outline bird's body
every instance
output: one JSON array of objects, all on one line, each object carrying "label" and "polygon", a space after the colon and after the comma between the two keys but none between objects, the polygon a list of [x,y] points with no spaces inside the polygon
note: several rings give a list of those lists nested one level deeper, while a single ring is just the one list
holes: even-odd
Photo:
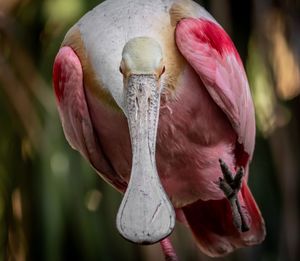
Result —
[{"label": "bird's body", "polygon": [[[230,39],[217,23],[203,8],[191,1],[155,0],[151,1],[129,0],[108,0],[89,12],[74,25],[67,34],[63,44],[65,49],[58,55],[54,69],[54,82],[60,113],[67,138],[73,147],[81,152],[104,178],[119,190],[124,192],[129,181],[132,167],[132,154],[130,134],[127,121],[128,113],[124,96],[123,78],[119,71],[122,51],[125,44],[131,39],[143,36],[150,37],[156,40],[162,48],[165,71],[159,80],[162,89],[156,143],[156,166],[163,187],[184,223],[189,223],[203,251],[210,255],[220,255],[228,253],[235,248],[260,242],[264,236],[263,222],[245,180],[238,197],[249,221],[252,225],[249,232],[239,233],[230,222],[230,209],[223,192],[216,183],[223,174],[217,160],[222,159],[233,172],[240,166],[245,168],[247,180],[249,161],[252,157],[254,147],[255,127],[253,107],[246,76],[239,57]],[[206,228],[213,226],[217,219],[221,219],[219,224],[210,230]],[[74,79],[68,74],[71,67],[74,72]],[[222,215],[221,209],[228,212],[223,217],[213,215]],[[196,220],[203,223],[200,227],[194,224]],[[71,64],[67,69],[61,69],[64,64]],[[63,86],[66,77],[69,85]],[[201,226],[205,227],[202,232],[198,230]],[[199,238],[197,233],[203,233]],[[82,87],[77,85],[81,81]]]}]

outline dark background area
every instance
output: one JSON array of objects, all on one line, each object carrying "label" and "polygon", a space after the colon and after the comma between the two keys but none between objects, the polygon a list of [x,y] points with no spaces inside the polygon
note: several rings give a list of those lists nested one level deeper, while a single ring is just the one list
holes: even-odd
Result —
[{"label": "dark background area", "polygon": [[[142,247],[131,244],[120,237],[115,227],[115,216],[122,196],[101,180],[81,157],[69,147],[64,137],[55,106],[51,80],[53,61],[66,32],[80,17],[100,2],[93,0],[1,0],[0,5],[0,260],[47,260],[51,261],[70,260],[163,260],[159,245]],[[266,221],[267,237],[261,245],[246,249],[242,249],[220,260],[299,260],[300,252],[300,215],[299,211],[300,185],[300,96],[300,2],[296,0],[209,0],[201,2],[215,17],[231,36],[242,58],[247,72],[256,109],[257,129],[256,148],[252,164],[249,183]],[[181,260],[211,260],[200,253],[187,230],[178,223],[172,238]]]}]

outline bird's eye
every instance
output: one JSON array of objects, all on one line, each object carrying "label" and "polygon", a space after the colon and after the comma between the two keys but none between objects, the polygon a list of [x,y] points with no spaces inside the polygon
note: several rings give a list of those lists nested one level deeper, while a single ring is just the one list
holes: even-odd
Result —
[{"label": "bird's eye", "polygon": [[123,74],[122,67],[120,65],[119,70],[122,75]]},{"label": "bird's eye", "polygon": [[161,72],[160,76],[164,74],[165,70],[165,66],[163,66],[163,68]]}]

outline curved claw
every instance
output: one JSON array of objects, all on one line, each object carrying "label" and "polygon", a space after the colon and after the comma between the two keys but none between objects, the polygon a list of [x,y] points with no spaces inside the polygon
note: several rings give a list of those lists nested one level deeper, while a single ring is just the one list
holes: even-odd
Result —
[{"label": "curved claw", "polygon": [[242,180],[244,176],[244,168],[242,167],[240,167],[237,172],[234,178],[232,186],[237,190],[240,190],[242,182]]},{"label": "curved claw", "polygon": [[227,183],[230,183],[234,181],[234,180],[233,176],[226,163],[221,159],[219,159],[220,166],[223,174],[223,176]]}]

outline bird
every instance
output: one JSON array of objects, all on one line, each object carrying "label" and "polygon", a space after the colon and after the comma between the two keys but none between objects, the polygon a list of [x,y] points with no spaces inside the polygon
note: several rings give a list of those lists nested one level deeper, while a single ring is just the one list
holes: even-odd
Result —
[{"label": "bird", "polygon": [[124,238],[137,244],[152,244],[160,241],[165,256],[172,260],[177,258],[169,237],[174,228],[176,219],[191,230],[198,248],[205,254],[212,257],[224,256],[239,248],[259,244],[264,240],[266,232],[264,220],[248,185],[249,165],[253,156],[255,143],[255,114],[247,77],[240,57],[231,39],[219,23],[200,5],[190,0],[106,0],[87,13],[69,29],[54,60],[53,71],[53,83],[57,106],[65,136],[70,145],[82,155],[103,179],[124,195],[117,216],[117,228]]}]

